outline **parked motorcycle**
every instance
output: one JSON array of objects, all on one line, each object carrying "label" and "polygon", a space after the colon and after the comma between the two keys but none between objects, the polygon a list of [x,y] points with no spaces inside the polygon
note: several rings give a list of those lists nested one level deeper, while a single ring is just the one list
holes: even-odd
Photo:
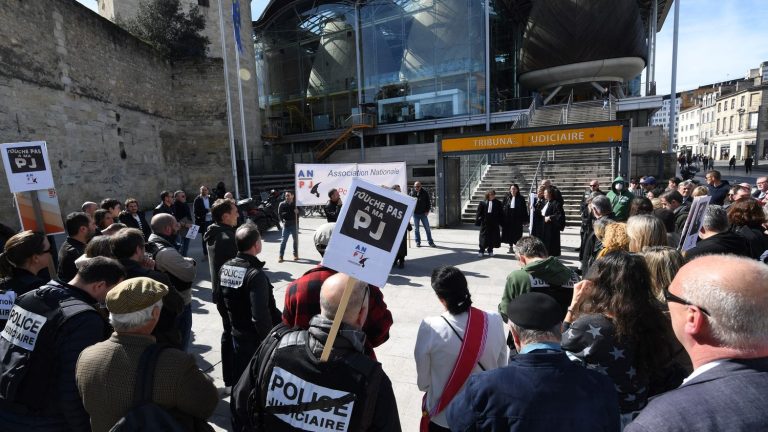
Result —
[{"label": "parked motorcycle", "polygon": [[259,202],[251,198],[241,200],[237,201],[238,210],[241,216],[245,220],[249,220],[256,224],[260,232],[264,232],[275,226],[279,227],[279,220],[276,207],[268,200]]}]

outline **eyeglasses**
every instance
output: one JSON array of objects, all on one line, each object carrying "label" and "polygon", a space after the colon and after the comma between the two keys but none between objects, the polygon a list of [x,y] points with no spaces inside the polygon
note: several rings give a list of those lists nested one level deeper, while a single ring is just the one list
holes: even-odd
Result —
[{"label": "eyeglasses", "polygon": [[711,316],[709,312],[704,308],[700,306],[694,304],[686,300],[671,293],[668,288],[664,288],[663,293],[664,297],[667,302],[673,302],[689,306],[693,306],[698,308],[700,310],[706,315]]}]

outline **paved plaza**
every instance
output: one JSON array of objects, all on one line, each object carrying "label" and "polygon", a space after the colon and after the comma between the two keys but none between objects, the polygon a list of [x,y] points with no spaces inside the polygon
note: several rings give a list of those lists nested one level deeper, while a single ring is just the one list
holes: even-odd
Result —
[{"label": "paved plaza", "polygon": [[[393,315],[394,323],[390,331],[390,339],[375,350],[378,358],[392,382],[397,400],[401,423],[404,431],[417,431],[419,419],[422,393],[416,387],[416,370],[413,353],[418,327],[423,317],[438,315],[443,311],[429,284],[432,269],[443,264],[455,265],[463,271],[468,280],[474,304],[482,309],[495,311],[500,299],[506,275],[519,267],[514,257],[506,252],[506,245],[493,257],[478,258],[477,253],[478,228],[470,226],[457,229],[432,229],[437,248],[423,247],[417,249],[412,238],[404,269],[393,268],[387,284],[383,289],[384,299]],[[191,246],[190,255],[199,261],[198,276],[194,291],[193,343],[192,352],[198,356],[198,365],[216,379],[217,387],[222,387],[220,360],[221,320],[211,300],[211,286],[207,263],[203,261],[199,237]],[[318,263],[321,257],[315,250],[312,238],[315,228],[326,222],[318,217],[301,220],[299,251],[301,260],[295,262],[290,259],[278,265],[279,233],[274,228],[264,234],[264,246],[260,259],[266,261],[265,269],[275,288],[274,293],[279,309],[283,305],[285,289],[290,282]],[[573,249],[578,246],[578,228],[568,227],[563,235],[564,262],[575,266],[576,253]],[[229,404],[227,398],[221,401],[211,421],[217,430],[229,430]],[[292,256],[289,244],[286,257]]]}]

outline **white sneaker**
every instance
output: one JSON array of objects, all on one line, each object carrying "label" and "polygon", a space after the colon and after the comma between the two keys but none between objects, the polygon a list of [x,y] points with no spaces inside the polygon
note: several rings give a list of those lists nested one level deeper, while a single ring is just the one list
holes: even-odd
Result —
[{"label": "white sneaker", "polygon": [[484,253],[483,252],[479,252],[478,255],[478,257],[483,257],[484,255]]},{"label": "white sneaker", "polygon": [[491,251],[489,251],[488,254],[489,257],[493,257],[494,255],[495,254]]}]

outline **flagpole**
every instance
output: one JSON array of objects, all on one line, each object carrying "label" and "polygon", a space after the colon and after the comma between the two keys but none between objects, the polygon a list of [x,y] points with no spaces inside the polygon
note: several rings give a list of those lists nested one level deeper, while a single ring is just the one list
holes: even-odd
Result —
[{"label": "flagpole", "polygon": [[226,92],[227,115],[229,138],[230,146],[231,164],[234,183],[235,196],[239,198],[238,173],[236,163],[236,153],[234,141],[234,133],[232,116],[231,111],[231,100],[229,90],[228,64],[223,15],[222,8],[222,4],[221,0],[218,0],[219,11],[220,31],[221,46],[224,71],[224,77]]},{"label": "flagpole", "polygon": [[[249,168],[248,147],[245,121],[244,116],[244,110],[242,88],[242,79],[240,73],[240,57],[239,53],[242,48],[242,44],[239,33],[237,30],[239,27],[239,23],[235,26],[234,21],[236,19],[240,20],[239,5],[239,1],[235,0],[233,4],[233,34],[236,43],[235,50],[235,54],[237,70],[237,83],[239,100],[240,118],[242,138],[242,148],[244,161],[245,175],[245,182],[247,195],[250,199],[251,195],[250,174]],[[234,11],[235,4],[237,4],[238,12],[236,18]]]}]

